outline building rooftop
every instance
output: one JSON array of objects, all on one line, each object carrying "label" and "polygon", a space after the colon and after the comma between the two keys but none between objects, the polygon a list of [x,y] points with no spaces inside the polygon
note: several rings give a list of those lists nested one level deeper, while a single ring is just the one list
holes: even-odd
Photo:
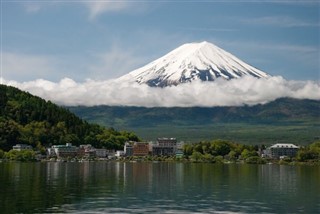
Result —
[{"label": "building rooftop", "polygon": [[279,144],[275,144],[270,147],[271,148],[297,148],[298,150],[299,147],[293,144],[277,143]]}]

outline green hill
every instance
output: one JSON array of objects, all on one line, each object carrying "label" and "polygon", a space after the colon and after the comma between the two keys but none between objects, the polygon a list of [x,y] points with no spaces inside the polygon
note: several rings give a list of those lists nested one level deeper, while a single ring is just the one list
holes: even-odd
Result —
[{"label": "green hill", "polygon": [[81,119],[67,109],[58,106],[49,101],[46,101],[29,93],[20,90],[16,88],[3,85],[0,85],[0,149],[7,151],[11,149],[14,144],[23,143],[31,145],[35,148],[43,150],[45,146],[60,144],[71,143],[75,145],[84,144],[91,144],[98,148],[103,147],[111,149],[120,149],[126,140],[139,140],[137,136],[133,133],[124,131],[119,132],[111,128],[107,129],[101,126],[89,123]]},{"label": "green hill", "polygon": [[282,98],[269,103],[251,106],[229,107],[192,107],[184,108],[176,107],[168,108],[160,107],[154,108],[117,106],[69,107],[70,110],[82,118],[92,122],[121,129],[131,130],[135,132],[145,139],[150,140],[163,136],[176,137],[182,140],[194,142],[219,138],[246,143],[260,143],[289,142],[304,144],[311,142],[320,135],[320,101],[314,100],[301,100],[289,98]]}]

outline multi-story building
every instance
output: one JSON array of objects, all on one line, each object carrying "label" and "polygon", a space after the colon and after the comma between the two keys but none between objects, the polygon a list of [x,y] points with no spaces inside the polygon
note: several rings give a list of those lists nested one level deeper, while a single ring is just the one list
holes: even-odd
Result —
[{"label": "multi-story building", "polygon": [[266,149],[266,155],[271,158],[279,159],[281,157],[295,157],[299,149],[299,147],[293,144],[275,144]]},{"label": "multi-story building", "polygon": [[95,157],[96,155],[96,150],[91,144],[87,144],[85,145],[80,145],[78,151],[78,156],[83,157]]},{"label": "multi-story building", "polygon": [[73,157],[74,157],[78,155],[78,147],[74,146],[73,147],[71,143],[67,143],[66,145],[56,145],[52,146],[51,151],[50,149],[50,154],[54,153],[58,158]]},{"label": "multi-story building", "polygon": [[137,142],[136,141],[133,145],[133,156],[145,156],[149,155],[149,143]]},{"label": "multi-story building", "polygon": [[157,141],[158,145],[163,146],[167,146],[176,147],[177,145],[177,139],[175,138],[158,138]]},{"label": "multi-story building", "polygon": [[152,155],[157,156],[172,156],[176,154],[177,148],[177,142],[176,138],[158,138],[157,141],[157,143],[152,145]]}]

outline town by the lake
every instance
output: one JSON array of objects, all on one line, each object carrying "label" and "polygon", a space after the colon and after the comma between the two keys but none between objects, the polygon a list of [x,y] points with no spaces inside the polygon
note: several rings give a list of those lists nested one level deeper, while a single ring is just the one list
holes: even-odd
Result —
[{"label": "town by the lake", "polygon": [[7,152],[3,152],[0,160],[5,161],[56,161],[60,162],[69,161],[73,162],[78,161],[106,161],[110,160],[129,161],[185,161],[198,162],[227,163],[238,162],[256,164],[276,163],[285,164],[305,163],[312,164],[320,164],[320,141],[316,142],[308,146],[299,146],[287,143],[278,143],[268,146],[252,146],[238,144],[222,140],[218,140],[196,143],[185,143],[174,138],[168,138],[162,137],[153,142],[135,142],[133,141],[125,142],[123,150],[111,150],[103,148],[95,148],[89,144],[83,144],[76,146],[71,143],[67,143],[64,145],[54,145],[46,149],[45,153],[35,149],[31,145],[23,144],[14,145],[11,150]]}]

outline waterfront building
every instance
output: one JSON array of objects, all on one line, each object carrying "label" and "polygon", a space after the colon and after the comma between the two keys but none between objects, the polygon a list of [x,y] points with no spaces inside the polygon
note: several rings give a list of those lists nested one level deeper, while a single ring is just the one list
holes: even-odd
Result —
[{"label": "waterfront building", "polygon": [[133,156],[133,146],[134,142],[126,142],[124,148],[124,152],[126,156]]},{"label": "waterfront building", "polygon": [[96,150],[91,144],[88,144],[84,145],[80,145],[79,148],[78,152],[78,156],[83,157],[95,157],[96,155]]},{"label": "waterfront building", "polygon": [[272,158],[278,159],[282,157],[295,157],[299,149],[299,147],[293,144],[285,144],[281,143],[283,144],[275,144],[271,146],[266,149],[266,156]]},{"label": "waterfront building", "polygon": [[117,156],[115,156],[116,152],[115,150],[106,150],[107,155],[108,159],[113,159]]},{"label": "waterfront building", "polygon": [[53,151],[58,158],[73,157],[77,156],[78,154],[78,147],[72,145],[71,143],[67,143],[66,145],[56,145],[52,146]]},{"label": "waterfront building", "polygon": [[123,150],[117,150],[115,154],[115,157],[120,158],[118,157],[123,157],[125,154]]},{"label": "waterfront building", "polygon": [[15,144],[17,145],[13,146],[13,150],[19,151],[28,150],[32,150],[32,146],[31,145],[23,144]]},{"label": "waterfront building", "polygon": [[55,152],[55,150],[52,146],[51,148],[48,148],[46,149],[47,153],[47,157],[52,158],[52,157],[56,157],[57,156]]},{"label": "waterfront building", "polygon": [[166,147],[164,146],[172,147],[176,147],[177,145],[177,139],[175,138],[158,138],[157,141],[158,145],[162,146]]},{"label": "waterfront building", "polygon": [[133,148],[133,156],[145,156],[149,155],[149,143],[135,142],[134,141]]},{"label": "waterfront building", "polygon": [[107,150],[105,149],[95,149],[96,157],[103,158],[105,158],[107,155]]},{"label": "waterfront building", "polygon": [[178,158],[182,158],[184,154],[182,150],[177,150],[175,156]]},{"label": "waterfront building", "polygon": [[176,138],[158,138],[156,144],[153,144],[152,147],[152,155],[155,156],[172,156],[176,155],[177,147],[177,142]]}]

